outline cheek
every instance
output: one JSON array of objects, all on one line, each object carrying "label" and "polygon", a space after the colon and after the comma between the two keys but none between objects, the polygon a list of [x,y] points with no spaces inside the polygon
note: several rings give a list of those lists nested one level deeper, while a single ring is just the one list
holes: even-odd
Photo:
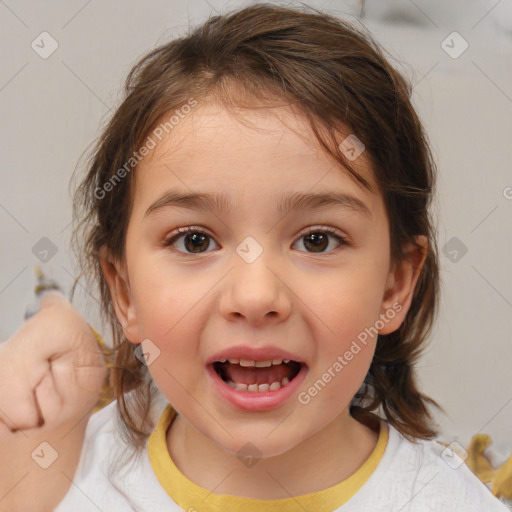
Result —
[{"label": "cheek", "polygon": [[[316,335],[318,341],[317,356],[305,389],[298,397],[300,403],[307,406],[312,416],[320,418],[331,418],[342,408],[346,408],[363,383],[373,359],[378,334],[371,329],[378,317],[378,302],[369,294],[355,294],[353,299],[345,299],[330,303],[330,316],[325,316],[329,329],[322,322]],[[326,408],[326,404],[338,405]]]},{"label": "cheek", "polygon": [[314,295],[310,294],[306,303],[316,314],[321,321],[316,323],[322,334],[319,339],[327,337],[330,341],[330,345],[336,350],[342,349],[347,343],[356,338],[366,328],[373,326],[378,319],[381,310],[384,281],[381,274],[368,268],[339,274],[336,279],[329,279]]},{"label": "cheek", "polygon": [[[154,349],[158,355],[148,367],[150,373],[157,387],[178,412],[182,412],[191,407],[190,396],[201,396],[199,387],[204,375],[203,364],[199,357],[199,350],[198,341],[200,337],[198,330],[191,327],[186,321],[175,326],[171,331],[166,333],[167,323],[163,321],[158,325],[154,325],[148,332],[154,341]],[[157,331],[164,332],[161,337]]]},{"label": "cheek", "polygon": [[138,323],[143,339],[149,339],[159,349],[161,358],[155,364],[155,369],[166,370],[172,373],[181,373],[183,367],[190,373],[190,365],[199,364],[199,344],[204,323],[204,318],[200,317],[201,309],[193,306],[199,302],[195,293],[176,292],[172,287],[166,287],[160,284],[161,290],[155,287],[150,297],[136,306]]},{"label": "cheek", "polygon": [[140,264],[132,273],[132,297],[142,338],[151,342],[146,342],[157,355],[148,368],[157,386],[167,399],[178,410],[186,404],[181,405],[180,400],[189,393],[195,395],[195,387],[202,371],[199,346],[202,331],[205,321],[203,309],[200,305],[200,299],[206,295],[211,286],[208,282],[192,282],[184,276],[183,272],[170,275],[166,268],[159,268],[158,264],[144,265],[141,259]]},{"label": "cheek", "polygon": [[193,330],[197,323],[193,316],[198,310],[197,306],[201,299],[206,296],[212,285],[205,280],[198,281],[189,277],[186,271],[175,269],[166,259],[164,254],[151,258],[145,258],[141,254],[140,258],[135,259],[131,269],[131,282],[132,298],[139,327],[144,338],[154,339],[156,344],[167,344],[179,339],[186,337],[189,330]]},{"label": "cheek", "polygon": [[[321,409],[320,403],[336,403],[346,407],[363,382],[373,358],[378,334],[375,328],[381,309],[384,278],[382,263],[369,260],[360,259],[358,267],[352,266],[348,272],[340,271],[335,282],[331,280],[324,283],[324,295],[318,292],[315,298],[315,307],[310,306],[317,314],[318,321],[312,322],[318,344],[316,359],[306,392],[305,400],[311,399],[316,414],[326,414]],[[315,393],[322,396],[321,400],[314,400]]]}]

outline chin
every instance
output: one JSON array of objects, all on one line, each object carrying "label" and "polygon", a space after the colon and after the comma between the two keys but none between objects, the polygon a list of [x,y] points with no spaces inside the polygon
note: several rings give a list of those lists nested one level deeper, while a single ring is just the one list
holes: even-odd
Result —
[{"label": "chin", "polygon": [[282,432],[277,432],[280,427],[277,428],[275,433],[268,434],[272,429],[263,429],[257,426],[240,432],[235,431],[226,426],[226,430],[232,434],[232,438],[224,432],[219,438],[213,438],[208,436],[217,446],[226,452],[237,457],[242,460],[244,457],[265,458],[276,457],[291,450],[297,446],[303,439],[294,439],[287,435],[286,428],[283,428]]}]

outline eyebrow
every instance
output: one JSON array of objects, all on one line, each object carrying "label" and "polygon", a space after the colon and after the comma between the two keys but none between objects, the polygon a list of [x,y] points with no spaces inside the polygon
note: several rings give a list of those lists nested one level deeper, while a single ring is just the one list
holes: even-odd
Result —
[{"label": "eyebrow", "polygon": [[[277,210],[280,214],[301,209],[321,209],[331,207],[335,207],[347,209],[371,218],[371,213],[369,209],[359,198],[343,193],[325,192],[323,193],[295,193],[287,197],[283,197],[278,203]],[[230,214],[234,213],[233,204],[229,198],[224,194],[194,193],[183,193],[178,191],[170,190],[151,204],[144,214],[144,218],[165,207],[174,207],[204,211],[214,211],[221,213]]]}]

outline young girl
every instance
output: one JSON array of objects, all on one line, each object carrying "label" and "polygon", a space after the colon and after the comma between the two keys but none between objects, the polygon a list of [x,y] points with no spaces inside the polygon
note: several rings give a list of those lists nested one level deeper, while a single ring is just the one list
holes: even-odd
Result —
[{"label": "young girl", "polygon": [[109,379],[116,399],[89,419],[77,471],[66,475],[68,492],[55,510],[68,511],[376,511],[503,511],[507,510],[452,452],[436,441],[428,404],[438,405],[419,391],[413,367],[430,332],[437,308],[439,279],[435,237],[429,210],[434,187],[435,171],[420,123],[409,101],[410,91],[404,79],[390,66],[373,40],[344,21],[323,14],[261,4],[209,19],[202,27],[149,53],[129,72],[125,97],[100,139],[74,203],[81,221],[75,235],[85,274],[98,282],[104,312],[111,324],[114,343]]}]

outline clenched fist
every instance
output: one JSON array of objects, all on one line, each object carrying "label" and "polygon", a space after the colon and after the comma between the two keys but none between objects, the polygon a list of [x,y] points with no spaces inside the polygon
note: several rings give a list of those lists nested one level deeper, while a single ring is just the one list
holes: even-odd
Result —
[{"label": "clenched fist", "polygon": [[[19,512],[29,510],[35,512],[50,512],[65,495],[70,485],[79,460],[88,420],[99,397],[106,374],[106,367],[102,352],[90,327],[60,292],[52,291],[44,294],[40,310],[23,324],[8,341],[0,345],[0,512]],[[55,460],[50,467],[39,464],[33,453],[44,454],[41,447],[49,444]]]},{"label": "clenched fist", "polygon": [[51,291],[44,294],[40,311],[26,321],[20,329],[6,342],[0,345],[0,419],[10,430],[29,429],[44,425],[51,427],[82,416],[92,408],[98,399],[106,373],[104,358],[93,333],[86,321],[76,312],[66,298],[59,292]]}]

